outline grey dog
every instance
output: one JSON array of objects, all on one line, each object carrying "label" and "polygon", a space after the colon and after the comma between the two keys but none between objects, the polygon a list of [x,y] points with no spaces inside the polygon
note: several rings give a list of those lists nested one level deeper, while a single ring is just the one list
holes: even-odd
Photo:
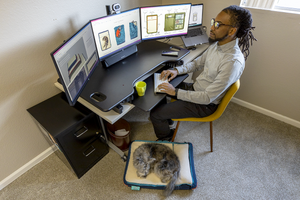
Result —
[{"label": "grey dog", "polygon": [[142,178],[146,178],[148,174],[154,171],[155,174],[160,178],[162,183],[166,183],[169,181],[164,192],[164,196],[169,196],[175,188],[175,183],[179,177],[180,169],[180,162],[177,155],[168,147],[166,145],[155,143],[144,143],[135,150],[133,154],[133,164],[137,171],[137,176]]}]

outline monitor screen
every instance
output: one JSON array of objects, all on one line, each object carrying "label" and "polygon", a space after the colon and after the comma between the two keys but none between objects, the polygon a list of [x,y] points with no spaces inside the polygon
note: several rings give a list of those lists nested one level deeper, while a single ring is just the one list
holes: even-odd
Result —
[{"label": "monitor screen", "polygon": [[140,7],[141,13],[141,24],[142,40],[158,39],[171,37],[175,37],[187,34],[189,18],[190,14],[191,4],[175,4],[171,5],[167,5],[147,7]]},{"label": "monitor screen", "polygon": [[92,26],[95,40],[100,60],[103,60],[104,58],[114,54],[119,51],[137,43],[141,42],[140,27],[140,13],[139,8],[135,8],[127,11],[124,11],[118,14],[109,15],[107,16],[92,20],[91,21]]},{"label": "monitor screen", "polygon": [[203,4],[195,4],[191,6],[190,18],[189,19],[189,26],[195,26],[202,25],[203,21]]},{"label": "monitor screen", "polygon": [[50,54],[56,67],[57,72],[60,78],[62,84],[64,88],[69,104],[73,106],[76,102],[88,79],[94,70],[98,62],[98,56],[93,36],[93,33],[91,23],[88,23],[75,34],[59,47]]}]

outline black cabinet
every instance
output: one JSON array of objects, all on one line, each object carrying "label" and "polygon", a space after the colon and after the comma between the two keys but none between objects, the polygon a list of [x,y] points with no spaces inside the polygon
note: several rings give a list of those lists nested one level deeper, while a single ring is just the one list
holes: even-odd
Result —
[{"label": "black cabinet", "polygon": [[103,133],[97,116],[91,111],[79,103],[76,103],[73,107],[69,105],[64,93],[60,93],[28,109],[28,111],[33,117],[42,131],[49,139],[53,143],[59,148],[56,153],[64,162],[77,176],[79,178],[84,174],[108,153],[109,149],[103,138]]}]

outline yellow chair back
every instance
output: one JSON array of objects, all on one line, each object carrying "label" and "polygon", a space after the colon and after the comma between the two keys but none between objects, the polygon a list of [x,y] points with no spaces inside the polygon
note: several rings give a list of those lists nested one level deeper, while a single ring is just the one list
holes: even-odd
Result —
[{"label": "yellow chair back", "polygon": [[206,117],[200,118],[189,118],[175,119],[172,120],[176,121],[193,121],[208,122],[213,121],[217,119],[222,115],[226,108],[228,104],[231,100],[234,95],[238,90],[240,86],[240,80],[238,80],[233,84],[232,85],[227,92],[221,101],[216,111],[211,115]]},{"label": "yellow chair back", "polygon": [[[177,125],[172,138],[172,141],[173,143],[175,138],[179,127],[180,121],[186,121],[205,122],[210,122],[210,138],[211,152],[213,152],[213,129],[212,122],[220,117],[223,113],[234,95],[238,90],[240,86],[240,80],[238,80],[233,84],[232,84],[221,101],[217,109],[214,113],[209,116],[201,118],[187,118],[175,119],[171,119],[174,121],[178,121],[177,124]],[[174,100],[172,99],[172,101],[176,101]]]}]

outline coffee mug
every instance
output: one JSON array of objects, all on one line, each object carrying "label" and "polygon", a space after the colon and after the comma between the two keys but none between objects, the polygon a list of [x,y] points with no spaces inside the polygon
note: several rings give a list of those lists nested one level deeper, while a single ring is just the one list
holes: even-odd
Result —
[{"label": "coffee mug", "polygon": [[143,81],[138,81],[138,83],[137,81],[135,85],[136,89],[136,90],[139,96],[144,96],[146,89],[146,83]]}]

